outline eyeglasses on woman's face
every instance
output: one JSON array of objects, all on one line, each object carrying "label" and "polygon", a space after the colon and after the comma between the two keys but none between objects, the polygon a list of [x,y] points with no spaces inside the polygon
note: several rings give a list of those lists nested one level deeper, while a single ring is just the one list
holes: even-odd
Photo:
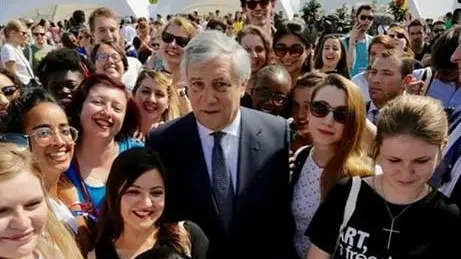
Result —
[{"label": "eyeglasses on woman's face", "polygon": [[40,146],[47,146],[51,144],[55,141],[58,134],[62,141],[66,143],[75,143],[78,137],[78,129],[77,131],[74,127],[68,126],[64,126],[59,129],[59,131],[51,130],[53,129],[46,127],[34,129],[32,132],[29,136],[33,138]]},{"label": "eyeglasses on woman's face", "polygon": [[323,101],[315,101],[311,103],[310,107],[310,111],[312,115],[318,118],[323,118],[329,115],[329,113],[333,113],[333,117],[336,122],[343,124],[347,121],[348,115],[347,107],[345,106],[341,106],[334,108],[331,107],[327,102]]}]

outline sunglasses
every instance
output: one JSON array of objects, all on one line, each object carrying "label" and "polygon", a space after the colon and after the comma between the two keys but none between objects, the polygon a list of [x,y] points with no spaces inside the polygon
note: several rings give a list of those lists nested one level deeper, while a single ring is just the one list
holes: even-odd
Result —
[{"label": "sunglasses", "polygon": [[174,41],[179,46],[183,48],[189,43],[190,39],[183,37],[176,36],[166,32],[163,32],[162,35],[162,41],[168,44],[173,42]]},{"label": "sunglasses", "polygon": [[1,90],[3,94],[4,95],[8,97],[14,95],[16,92],[18,88],[17,86],[13,85],[11,86],[6,86],[1,89]]},{"label": "sunglasses", "polygon": [[154,48],[159,48],[160,46],[160,44],[158,43],[153,43],[150,45]]},{"label": "sunglasses", "polygon": [[261,87],[259,88],[253,88],[252,90],[252,94],[260,96],[261,98],[265,100],[269,100],[270,99],[273,104],[274,105],[278,106],[282,106],[288,101],[288,97],[286,95],[279,93],[274,93],[265,87]]},{"label": "sunglasses", "polygon": [[373,21],[374,20],[374,16],[368,15],[361,15],[360,14],[359,19],[363,21],[367,19],[370,21]]},{"label": "sunglasses", "polygon": [[346,121],[348,117],[347,107],[343,106],[335,107],[337,108],[332,108],[327,102],[323,101],[315,101],[311,103],[310,108],[310,113],[314,116],[318,118],[322,118],[326,117],[331,111],[333,113],[333,117],[336,122],[343,124],[345,124]]},{"label": "sunglasses", "polygon": [[273,49],[276,55],[281,58],[282,57],[283,57],[288,53],[293,57],[298,57],[302,55],[304,53],[305,49],[301,44],[296,44],[289,46],[289,47],[284,44],[276,44]]},{"label": "sunglasses", "polygon": [[29,137],[26,135],[21,134],[17,133],[7,133],[5,134],[0,134],[0,143],[6,143],[13,144],[21,148],[29,148]]},{"label": "sunglasses", "polygon": [[33,34],[35,37],[42,36],[42,37],[46,35],[45,33],[33,33]]},{"label": "sunglasses", "polygon": [[406,37],[405,36],[403,33],[398,33],[396,34],[389,34],[390,37],[395,39],[396,38],[402,39]]},{"label": "sunglasses", "polygon": [[271,0],[267,0],[255,1],[251,0],[246,2],[246,7],[251,10],[257,9],[256,8],[258,4],[261,8],[265,8],[269,5],[270,1]]},{"label": "sunglasses", "polygon": [[432,31],[437,34],[440,33],[444,33],[445,31],[445,29],[436,29]]}]

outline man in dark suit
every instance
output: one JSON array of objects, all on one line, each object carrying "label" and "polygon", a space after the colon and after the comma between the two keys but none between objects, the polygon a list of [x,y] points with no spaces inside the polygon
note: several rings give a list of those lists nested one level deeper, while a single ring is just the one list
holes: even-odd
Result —
[{"label": "man in dark suit", "polygon": [[245,86],[250,76],[251,64],[247,53],[237,42],[217,31],[207,31],[195,37],[188,45],[183,55],[183,71],[189,86],[188,90],[193,112],[152,131],[146,145],[158,151],[166,167],[168,175],[166,209],[166,218],[173,220],[190,220],[195,222],[204,230],[210,241],[209,258],[223,259],[227,258],[278,259],[290,258],[292,250],[291,232],[293,227],[289,211],[289,169],[288,165],[289,143],[289,131],[287,123],[284,119],[252,110],[240,107],[240,99],[245,91]]}]

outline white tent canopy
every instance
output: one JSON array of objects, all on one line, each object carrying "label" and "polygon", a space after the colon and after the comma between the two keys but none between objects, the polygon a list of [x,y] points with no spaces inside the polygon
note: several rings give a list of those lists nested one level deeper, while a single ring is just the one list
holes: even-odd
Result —
[{"label": "white tent canopy", "polygon": [[213,12],[219,9],[221,13],[225,14],[234,12],[240,9],[240,0],[173,0],[159,0],[155,10],[157,14],[165,16],[169,14],[184,13],[190,13],[196,11],[200,13],[204,13]]},{"label": "white tent canopy", "polygon": [[25,17],[35,19],[45,18],[54,21],[62,20],[71,16],[74,11],[79,9],[84,10],[87,14],[96,8],[101,7],[108,7],[115,11],[122,16],[131,15],[139,17],[148,17],[148,0],[0,0],[0,6],[1,10],[0,15],[0,24],[5,24],[8,20],[16,18]]}]

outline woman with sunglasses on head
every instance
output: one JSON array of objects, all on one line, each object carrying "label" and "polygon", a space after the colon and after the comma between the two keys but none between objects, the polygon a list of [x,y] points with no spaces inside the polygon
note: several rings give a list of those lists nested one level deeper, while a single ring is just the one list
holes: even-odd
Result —
[{"label": "woman with sunglasses on head", "polygon": [[18,77],[24,85],[28,85],[34,77],[34,73],[30,63],[24,55],[22,50],[22,46],[26,43],[27,37],[27,27],[18,20],[10,20],[6,25],[3,30],[6,38],[6,43],[2,46],[0,55],[2,55],[0,59],[3,67],[13,74],[17,75]]},{"label": "woman with sunglasses on head", "polygon": [[243,29],[237,33],[236,39],[245,49],[248,53],[251,59],[252,73],[248,83],[246,87],[245,96],[242,98],[241,105],[247,107],[251,107],[251,91],[255,75],[263,67],[273,63],[275,58],[272,48],[272,43],[269,37],[260,27],[252,25],[247,25]]},{"label": "woman with sunglasses on head", "polygon": [[337,37],[333,35],[326,35],[317,46],[315,53],[315,68],[319,70],[324,73],[336,73],[350,79],[347,59],[347,55],[345,47],[342,41]]},{"label": "woman with sunglasses on head", "polygon": [[277,59],[280,64],[284,65],[290,74],[292,79],[292,83],[294,84],[298,78],[298,77],[307,72],[311,72],[313,68],[313,62],[312,64],[313,57],[312,53],[313,41],[311,34],[307,26],[300,21],[289,21],[282,24],[277,30],[273,39],[273,49]]},{"label": "woman with sunglasses on head", "polygon": [[17,76],[5,69],[0,69],[0,123],[2,120],[2,118],[6,116],[9,106],[19,97],[21,92],[24,88],[24,86]]},{"label": "woman with sunglasses on head", "polygon": [[205,259],[208,248],[208,239],[199,226],[189,221],[181,222],[166,222],[163,215],[172,204],[164,204],[169,191],[165,187],[167,179],[165,169],[157,154],[153,150],[142,148],[134,148],[123,153],[113,162],[107,183],[107,193],[101,213],[101,219],[98,223],[98,231],[96,241],[95,258],[100,259],[137,258],[150,258]]},{"label": "woman with sunglasses on head", "polygon": [[1,210],[0,225],[0,235],[2,240],[0,244],[0,258],[9,258],[70,259],[83,259],[78,247],[70,232],[58,221],[54,214],[49,211],[49,196],[43,178],[46,173],[42,172],[35,163],[30,152],[25,148],[11,143],[0,143],[0,192],[0,206]]},{"label": "woman with sunglasses on head", "polygon": [[98,214],[105,192],[105,185],[112,163],[119,153],[136,146],[143,146],[142,143],[131,138],[140,125],[139,120],[139,112],[131,96],[122,83],[118,82],[103,74],[95,74],[85,79],[74,94],[72,105],[69,110],[72,123],[79,132],[79,138],[75,150],[74,158],[69,168],[66,172],[66,176],[79,191],[74,197],[70,197],[66,204],[71,204],[70,208],[76,215],[84,215],[89,223],[93,223],[97,220]]},{"label": "woman with sunglasses on head", "polygon": [[140,130],[143,135],[147,136],[149,132],[160,124],[177,118],[180,116],[179,100],[176,90],[172,84],[172,80],[171,75],[159,71],[149,70],[145,70],[139,75],[138,80],[132,92],[133,96],[141,115],[141,126]]},{"label": "woman with sunglasses on head", "polygon": [[304,234],[321,202],[327,196],[334,184],[344,177],[351,176],[366,176],[372,173],[371,167],[364,162],[365,153],[363,142],[366,124],[364,101],[357,86],[340,75],[330,74],[313,90],[308,117],[308,127],[313,145],[297,152],[296,165],[292,180],[293,195],[291,205],[292,211],[296,224],[294,242],[299,258],[305,258],[305,254],[309,245],[309,240]]},{"label": "woman with sunglasses on head", "polygon": [[94,72],[94,65],[87,59],[73,50],[66,48],[62,48],[50,52],[41,62],[38,67],[38,76],[43,87],[51,92],[64,108],[66,111],[73,100],[73,94],[84,79]]},{"label": "woman with sunglasses on head", "polygon": [[[459,244],[461,240],[461,221],[459,209],[455,204],[437,190],[427,184],[441,158],[442,150],[447,140],[447,122],[446,115],[440,102],[432,98],[413,95],[402,95],[393,100],[381,109],[377,124],[378,130],[373,157],[383,170],[382,174],[360,180],[355,207],[348,222],[343,221],[345,206],[353,181],[349,179],[340,182],[334,187],[315,215],[306,233],[313,244],[308,253],[307,259],[351,258],[351,254],[364,258],[418,258],[422,259],[445,258],[460,258]],[[340,234],[340,225],[344,225]]]}]

